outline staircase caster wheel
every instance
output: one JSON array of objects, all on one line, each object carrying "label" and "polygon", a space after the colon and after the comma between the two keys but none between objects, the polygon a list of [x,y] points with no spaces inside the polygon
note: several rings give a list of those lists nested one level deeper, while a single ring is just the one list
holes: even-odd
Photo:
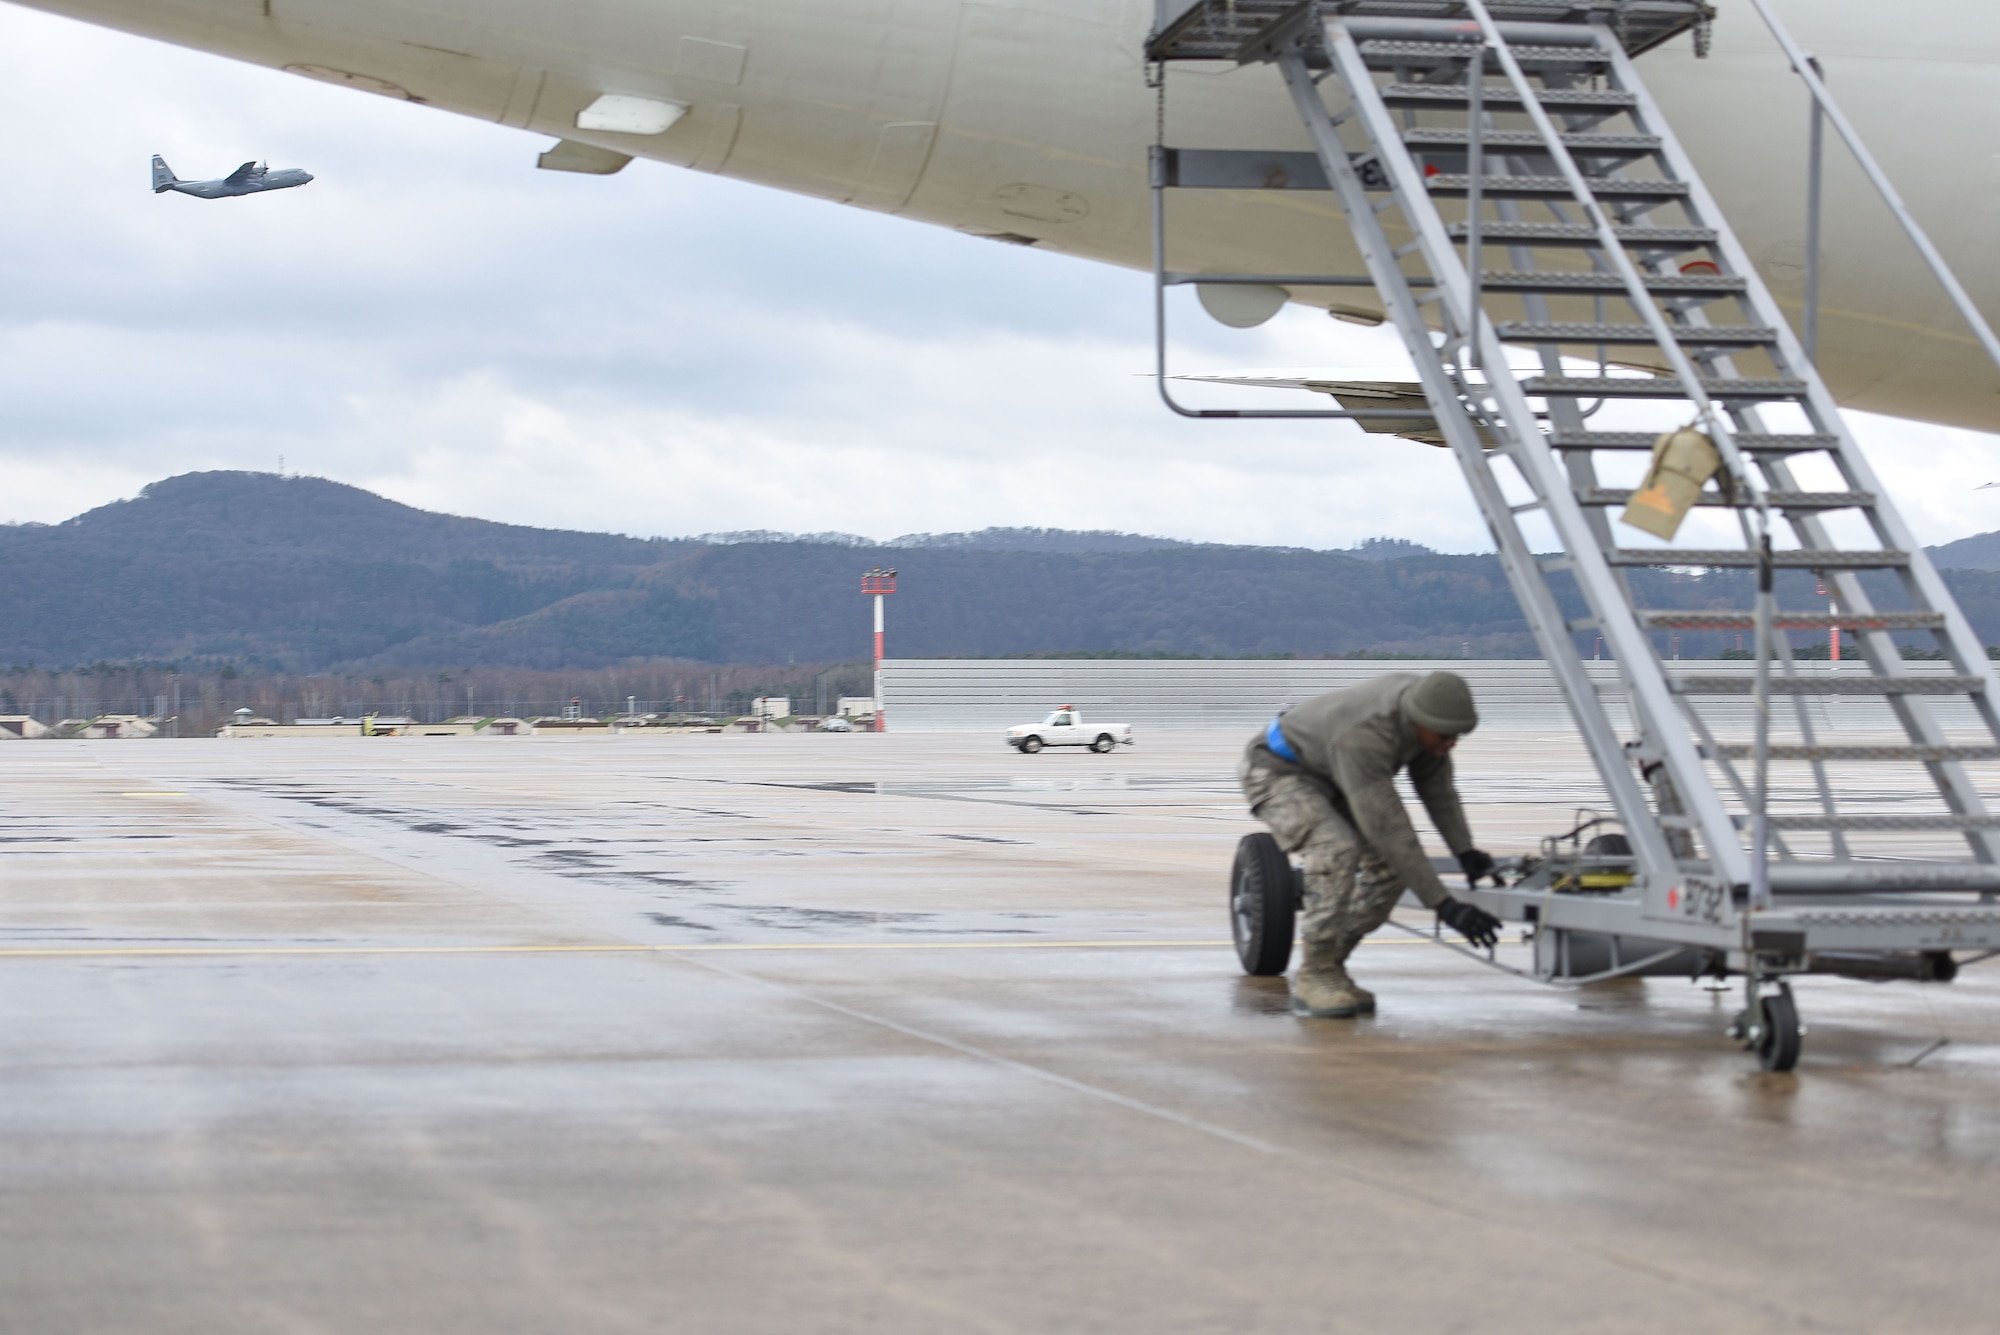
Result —
[{"label": "staircase caster wheel", "polygon": [[1801,1052],[1803,1031],[1790,987],[1781,982],[1777,989],[1760,998],[1760,1032],[1757,1038],[1756,1051],[1762,1069],[1774,1072],[1789,1072],[1795,1068]]},{"label": "staircase caster wheel", "polygon": [[1269,833],[1253,833],[1240,839],[1232,871],[1230,904],[1232,935],[1241,966],[1247,975],[1268,977],[1282,975],[1289,964],[1294,938],[1294,925],[1299,895],[1296,874],[1283,850]]}]

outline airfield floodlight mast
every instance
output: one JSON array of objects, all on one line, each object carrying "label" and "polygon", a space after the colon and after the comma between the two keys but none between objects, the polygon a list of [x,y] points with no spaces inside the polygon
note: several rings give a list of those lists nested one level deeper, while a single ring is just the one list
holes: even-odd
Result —
[{"label": "airfield floodlight mast", "polygon": [[863,574],[861,592],[874,598],[874,676],[875,718],[874,729],[877,733],[886,731],[886,710],[882,697],[880,673],[884,656],[884,597],[896,592],[896,570],[877,567]]}]

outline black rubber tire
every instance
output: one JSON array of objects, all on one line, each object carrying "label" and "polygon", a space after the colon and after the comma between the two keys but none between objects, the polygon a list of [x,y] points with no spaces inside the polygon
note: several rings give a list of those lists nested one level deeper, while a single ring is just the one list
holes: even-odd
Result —
[{"label": "black rubber tire", "polygon": [[1023,739],[1019,744],[1018,749],[1025,754],[1034,754],[1043,749],[1043,742],[1039,737],[1030,736]]},{"label": "black rubber tire", "polygon": [[1276,976],[1285,973],[1292,951],[1299,893],[1295,873],[1285,853],[1270,833],[1247,834],[1239,842],[1231,876],[1230,914],[1232,934],[1242,969],[1251,976]]},{"label": "black rubber tire", "polygon": [[1091,742],[1090,750],[1098,754],[1105,754],[1114,750],[1117,742],[1110,734],[1101,734]]},{"label": "black rubber tire", "polygon": [[1760,1003],[1762,1032],[1756,1049],[1760,1065],[1765,1071],[1786,1072],[1793,1070],[1799,1059],[1802,1043],[1802,1031],[1795,1003],[1789,988],[1780,988],[1762,996]]}]

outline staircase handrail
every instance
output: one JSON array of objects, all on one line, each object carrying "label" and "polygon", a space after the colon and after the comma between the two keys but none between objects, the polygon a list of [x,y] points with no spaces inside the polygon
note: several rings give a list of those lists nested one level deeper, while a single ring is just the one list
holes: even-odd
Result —
[{"label": "staircase handrail", "polygon": [[1792,68],[1806,86],[1818,111],[1831,123],[1866,176],[1976,336],[1996,368],[2000,368],[2000,340],[1901,197],[1848,118],[1842,113],[1810,57],[1779,19],[1766,0],[1750,0],[1780,46]]}]

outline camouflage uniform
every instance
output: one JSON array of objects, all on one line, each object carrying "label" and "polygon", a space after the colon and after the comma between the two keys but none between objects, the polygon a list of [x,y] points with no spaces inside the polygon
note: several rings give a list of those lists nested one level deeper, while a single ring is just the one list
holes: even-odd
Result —
[{"label": "camouflage uniform", "polygon": [[1405,887],[1433,908],[1450,897],[1421,848],[1393,779],[1407,769],[1418,795],[1454,855],[1473,847],[1454,784],[1451,759],[1430,755],[1418,741],[1402,706],[1403,695],[1424,678],[1415,673],[1397,673],[1313,699],[1284,715],[1278,726],[1299,759],[1294,764],[1270,750],[1261,731],[1245,750],[1237,775],[1253,812],[1304,868],[1304,891],[1300,927],[1303,956],[1294,985],[1295,997],[1313,976],[1350,996],[1353,1004],[1327,1013],[1353,1013],[1374,1008],[1372,996],[1345,977],[1344,961],[1357,943],[1386,920]]},{"label": "camouflage uniform", "polygon": [[1298,858],[1304,873],[1304,893],[1299,922],[1299,938],[1330,963],[1342,962],[1360,940],[1386,920],[1401,895],[1405,882],[1368,845],[1334,804],[1325,784],[1293,768],[1290,774],[1260,762],[1255,750],[1276,761],[1260,744],[1239,763],[1239,779],[1255,815],[1269,828],[1283,849]]}]

